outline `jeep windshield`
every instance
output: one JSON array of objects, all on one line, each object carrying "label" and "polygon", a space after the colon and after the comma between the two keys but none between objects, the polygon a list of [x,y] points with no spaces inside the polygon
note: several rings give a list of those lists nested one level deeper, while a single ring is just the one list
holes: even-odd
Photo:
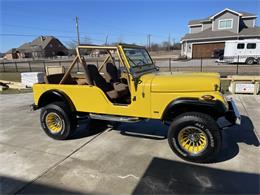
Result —
[{"label": "jeep windshield", "polygon": [[148,53],[145,48],[134,48],[128,47],[130,48],[124,47],[123,49],[126,57],[130,65],[130,72],[134,75],[132,76],[137,76],[138,74],[142,74],[148,72],[155,71],[156,69],[156,68],[149,54]]}]

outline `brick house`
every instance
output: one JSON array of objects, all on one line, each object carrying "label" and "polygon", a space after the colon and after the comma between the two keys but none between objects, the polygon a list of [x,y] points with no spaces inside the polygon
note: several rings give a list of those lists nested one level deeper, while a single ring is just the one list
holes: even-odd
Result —
[{"label": "brick house", "polygon": [[40,36],[31,42],[27,43],[25,43],[19,47],[18,48],[14,48],[5,53],[5,59],[10,59],[31,58],[39,58],[48,57],[61,56],[68,55],[68,49],[56,38],[52,36]]}]

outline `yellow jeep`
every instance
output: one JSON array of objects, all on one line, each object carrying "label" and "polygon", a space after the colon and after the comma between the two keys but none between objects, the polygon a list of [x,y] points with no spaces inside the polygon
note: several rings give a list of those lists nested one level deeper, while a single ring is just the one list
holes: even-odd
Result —
[{"label": "yellow jeep", "polygon": [[[46,82],[42,84],[37,84],[33,85],[34,99],[33,109],[37,109],[42,108],[40,118],[43,129],[47,135],[55,139],[67,139],[76,130],[78,116],[85,114],[91,119],[98,120],[124,122],[135,122],[146,119],[160,119],[164,124],[169,125],[168,136],[168,141],[171,148],[177,155],[186,160],[196,162],[208,162],[214,160],[219,152],[221,147],[221,129],[233,125],[240,124],[240,115],[233,101],[225,99],[221,91],[219,73],[171,72],[160,72],[158,67],[154,63],[146,49],[140,46],[123,44],[115,46],[105,46],[79,45],[76,49],[77,54],[71,65],[65,73],[55,74],[46,76]],[[103,53],[104,62],[99,66],[85,62],[88,57],[85,52],[90,50],[101,53]],[[76,64],[81,65],[82,74],[73,75],[72,70]],[[116,65],[116,60],[118,60],[120,65]]]}]

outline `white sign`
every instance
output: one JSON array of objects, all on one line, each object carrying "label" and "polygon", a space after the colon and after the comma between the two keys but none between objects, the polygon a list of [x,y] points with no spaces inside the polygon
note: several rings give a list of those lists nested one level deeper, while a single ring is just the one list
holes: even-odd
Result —
[{"label": "white sign", "polygon": [[24,86],[31,87],[34,85],[32,84],[39,83],[43,83],[44,81],[44,73],[40,72],[23,72],[25,73],[21,73],[21,82]]},{"label": "white sign", "polygon": [[238,93],[254,93],[254,89],[255,85],[253,84],[249,84],[237,83],[235,88],[235,92]]}]

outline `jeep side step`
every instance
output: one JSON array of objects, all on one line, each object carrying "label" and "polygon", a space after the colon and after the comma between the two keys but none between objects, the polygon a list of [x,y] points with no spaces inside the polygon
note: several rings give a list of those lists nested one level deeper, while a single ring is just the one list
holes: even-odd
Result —
[{"label": "jeep side step", "polygon": [[110,121],[121,122],[125,122],[132,123],[141,121],[141,119],[137,117],[128,117],[120,116],[110,115],[98,114],[94,114],[90,113],[89,116],[91,119],[102,120]]}]

